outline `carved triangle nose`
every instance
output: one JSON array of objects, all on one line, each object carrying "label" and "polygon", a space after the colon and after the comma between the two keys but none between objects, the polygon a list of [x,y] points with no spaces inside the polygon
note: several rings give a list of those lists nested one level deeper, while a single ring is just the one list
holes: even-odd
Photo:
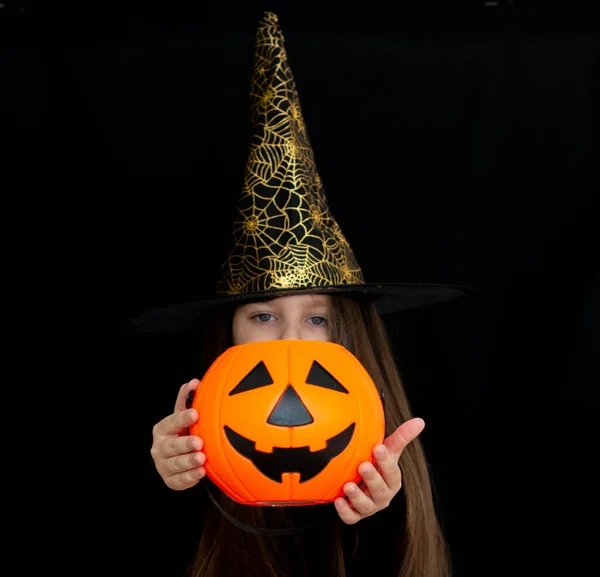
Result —
[{"label": "carved triangle nose", "polygon": [[289,427],[305,425],[310,423],[314,420],[296,392],[291,385],[289,385],[269,416],[267,423],[275,425]]}]

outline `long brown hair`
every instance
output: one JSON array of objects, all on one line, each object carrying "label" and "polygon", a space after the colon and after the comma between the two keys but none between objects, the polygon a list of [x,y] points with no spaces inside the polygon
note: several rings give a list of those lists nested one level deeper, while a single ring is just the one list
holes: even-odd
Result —
[{"label": "long brown hair", "polygon": [[[225,511],[243,523],[258,527],[288,527],[297,525],[303,516],[319,520],[315,526],[302,534],[282,537],[260,535],[245,531],[231,524],[216,507],[208,507],[198,550],[190,570],[191,577],[287,577],[292,575],[291,566],[295,569],[293,574],[324,575],[331,577],[347,577],[354,557],[361,546],[360,528],[367,520],[361,520],[355,525],[346,525],[339,518],[333,507],[265,508],[239,505],[219,491],[219,503]],[[386,512],[393,525],[385,527],[386,543],[391,541],[388,533],[392,532],[393,556],[389,577],[450,577],[450,560],[445,540],[438,520],[429,470],[421,442],[418,437],[408,445],[401,455],[402,488],[392,501]],[[396,364],[385,326],[373,303],[364,299],[331,295],[330,338],[350,350],[364,365],[385,398],[386,436],[391,434],[399,425],[412,417],[410,406]],[[213,321],[203,348],[203,372],[211,362],[232,343],[231,328],[233,309],[224,312],[222,308]],[[306,565],[313,562],[312,571]]]}]

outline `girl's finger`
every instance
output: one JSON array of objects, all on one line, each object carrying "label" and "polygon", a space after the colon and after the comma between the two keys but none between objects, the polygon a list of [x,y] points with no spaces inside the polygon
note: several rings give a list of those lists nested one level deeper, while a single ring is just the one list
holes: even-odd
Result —
[{"label": "girl's finger", "polygon": [[165,482],[171,489],[178,490],[185,490],[197,484],[200,480],[206,476],[206,472],[205,467],[201,466],[194,469],[191,469],[182,473],[178,473],[166,478]]},{"label": "girl's finger", "polygon": [[349,525],[355,524],[361,519],[361,515],[357,511],[353,509],[349,502],[343,498],[339,498],[335,500],[334,504],[340,518],[343,522]]},{"label": "girl's finger", "polygon": [[402,477],[398,462],[398,458],[391,454],[385,445],[381,444],[375,446],[373,452],[382,477],[385,482],[387,487],[394,493],[399,491],[402,485]]},{"label": "girl's finger", "polygon": [[[389,505],[391,499],[395,493],[389,486],[384,478],[371,463],[362,463],[359,468],[359,472],[363,479],[365,487],[362,491],[366,494],[368,493],[369,499],[376,505],[377,509],[381,509]],[[358,506],[356,508],[362,513],[362,511]]]},{"label": "girl's finger", "polygon": [[186,409],[180,412],[176,412],[166,417],[154,426],[153,435],[155,438],[162,437],[175,436],[179,435],[198,420],[198,412],[194,409]]},{"label": "girl's finger", "polygon": [[169,474],[183,473],[191,470],[196,469],[205,464],[206,458],[205,454],[199,451],[197,452],[193,452],[172,457],[164,461],[164,465]]},{"label": "girl's finger", "polygon": [[169,458],[183,454],[200,451],[203,447],[203,440],[199,437],[192,435],[187,436],[173,437],[164,441],[161,445],[159,456],[164,459]]}]

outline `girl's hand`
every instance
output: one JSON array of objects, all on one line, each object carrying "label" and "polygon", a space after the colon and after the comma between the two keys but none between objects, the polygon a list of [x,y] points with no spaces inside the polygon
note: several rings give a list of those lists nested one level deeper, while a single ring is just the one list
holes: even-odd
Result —
[{"label": "girl's hand", "polygon": [[375,446],[373,452],[376,464],[365,462],[360,464],[358,470],[364,481],[365,488],[361,489],[355,483],[349,482],[343,488],[348,498],[339,498],[335,500],[335,507],[342,521],[348,524],[354,524],[364,518],[372,515],[388,506],[395,495],[400,491],[402,484],[402,477],[398,462],[404,448],[421,433],[425,425],[424,421],[419,418],[413,418],[400,425],[383,443]]},{"label": "girl's hand", "polygon": [[175,490],[184,490],[197,484],[207,474],[204,465],[206,458],[205,454],[201,451],[203,447],[203,440],[196,436],[188,435],[188,428],[198,421],[198,411],[186,408],[186,401],[190,391],[195,392],[199,384],[199,379],[193,379],[181,387],[176,400],[174,412],[162,420],[153,427],[153,442],[150,452],[157,470],[167,486]]}]

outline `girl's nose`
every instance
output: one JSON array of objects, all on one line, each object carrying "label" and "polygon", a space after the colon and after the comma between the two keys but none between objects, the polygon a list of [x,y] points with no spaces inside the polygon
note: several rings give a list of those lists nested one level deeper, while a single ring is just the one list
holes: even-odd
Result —
[{"label": "girl's nose", "polygon": [[285,324],[282,331],[280,339],[284,340],[302,340],[302,332],[300,328],[297,323],[290,322]]}]

